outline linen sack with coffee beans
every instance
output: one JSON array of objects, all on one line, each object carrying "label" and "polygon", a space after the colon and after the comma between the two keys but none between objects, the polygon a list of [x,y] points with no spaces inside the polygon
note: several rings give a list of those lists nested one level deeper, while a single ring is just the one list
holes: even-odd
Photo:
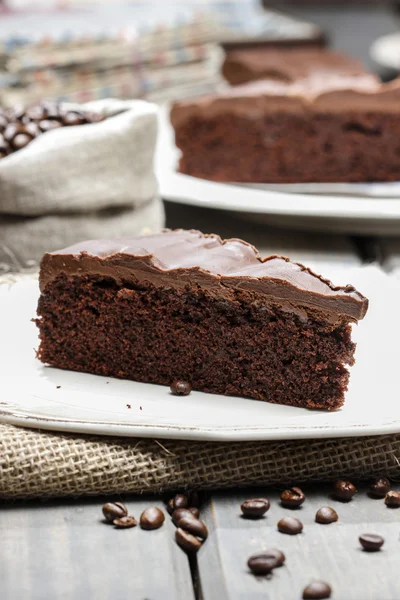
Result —
[{"label": "linen sack with coffee beans", "polygon": [[60,111],[74,111],[93,116],[83,124],[59,127],[42,132],[25,146],[12,152],[0,159],[0,263],[15,269],[23,268],[39,261],[44,252],[65,247],[83,239],[137,235],[148,229],[156,231],[164,226],[163,206],[157,194],[157,183],[154,172],[153,163],[157,132],[157,110],[154,104],[138,100],[128,101],[109,99],[78,105],[60,104]]}]

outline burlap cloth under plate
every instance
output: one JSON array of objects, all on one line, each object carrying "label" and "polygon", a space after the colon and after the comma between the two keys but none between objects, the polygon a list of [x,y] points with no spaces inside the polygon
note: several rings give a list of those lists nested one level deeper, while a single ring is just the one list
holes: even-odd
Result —
[{"label": "burlap cloth under plate", "polygon": [[0,497],[14,498],[23,497],[65,496],[93,494],[160,492],[188,487],[204,489],[249,485],[257,485],[326,480],[341,477],[361,479],[383,474],[400,481],[400,434],[375,437],[281,442],[253,442],[219,443],[97,437],[84,435],[72,435],[25,429],[8,425],[0,425]]}]

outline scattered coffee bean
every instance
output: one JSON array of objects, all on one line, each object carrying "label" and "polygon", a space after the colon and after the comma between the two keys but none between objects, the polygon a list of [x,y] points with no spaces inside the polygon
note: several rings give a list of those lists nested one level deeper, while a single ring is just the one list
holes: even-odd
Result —
[{"label": "scattered coffee bean", "polygon": [[324,506],[319,509],[316,514],[315,519],[316,522],[322,524],[329,524],[338,521],[338,515],[336,511],[332,508],[327,506]]},{"label": "scattered coffee bean", "polygon": [[393,508],[395,508],[400,507],[400,492],[392,491],[390,491],[386,494],[385,499],[385,503],[388,507]]},{"label": "scattered coffee bean", "polygon": [[170,389],[171,393],[175,395],[181,396],[185,396],[190,394],[191,392],[191,387],[189,383],[185,381],[181,380],[176,380],[171,384]]},{"label": "scattered coffee bean", "polygon": [[255,574],[264,575],[269,573],[275,568],[282,566],[285,561],[285,556],[280,550],[274,549],[269,549],[262,552],[251,556],[248,560],[248,566],[251,571]]},{"label": "scattered coffee bean", "polygon": [[204,540],[208,537],[208,530],[204,522],[196,518],[192,514],[190,517],[186,515],[181,517],[177,523],[177,527],[182,529],[190,533],[195,536]]},{"label": "scattered coffee bean", "polygon": [[291,535],[295,535],[301,533],[303,529],[303,525],[300,520],[294,517],[283,517],[278,523],[278,530],[282,533]]},{"label": "scattered coffee bean", "polygon": [[255,499],[249,499],[244,501],[241,506],[241,510],[243,514],[243,517],[250,519],[256,519],[260,518],[268,511],[270,507],[270,503],[268,499],[264,498],[257,498]]},{"label": "scattered coffee bean", "polygon": [[384,498],[390,490],[390,481],[386,478],[381,477],[372,482],[369,488],[369,494],[376,498]]},{"label": "scattered coffee bean", "polygon": [[114,526],[118,528],[131,528],[137,526],[137,522],[135,518],[131,515],[127,515],[119,518],[114,519],[113,522]]},{"label": "scattered coffee bean", "polygon": [[197,552],[203,543],[199,539],[188,532],[180,528],[176,528],[176,540],[179,546],[187,552]]},{"label": "scattered coffee bean", "polygon": [[176,525],[180,518],[181,518],[188,515],[196,518],[189,508],[182,508],[174,510],[174,511],[171,516],[172,516],[172,520],[175,525]]},{"label": "scattered coffee bean", "polygon": [[160,528],[164,522],[165,518],[163,511],[156,507],[150,507],[143,511],[140,518],[140,525],[142,529],[147,530],[152,530]]},{"label": "scattered coffee bean", "polygon": [[301,489],[297,487],[293,487],[282,492],[280,497],[281,503],[284,507],[291,508],[297,508],[302,505],[305,499],[305,496]]},{"label": "scattered coffee bean", "polygon": [[174,502],[174,498],[171,498],[168,502],[166,507],[167,509],[167,511],[171,516],[176,509],[175,508]]},{"label": "scattered coffee bean", "polygon": [[364,534],[359,537],[360,543],[365,551],[372,552],[380,550],[384,543],[384,538],[378,535],[372,534]]},{"label": "scattered coffee bean", "polygon": [[177,494],[174,498],[174,505],[175,509],[184,508],[188,508],[189,506],[189,502],[188,498],[186,494]]},{"label": "scattered coffee bean", "polygon": [[107,503],[103,505],[102,510],[104,516],[107,521],[111,522],[115,519],[124,517],[128,515],[128,511],[126,507],[123,503],[119,502],[113,503]]},{"label": "scattered coffee bean", "polygon": [[331,597],[332,590],[330,586],[326,583],[322,581],[313,581],[303,590],[303,594],[302,598],[305,600],[323,600]]},{"label": "scattered coffee bean", "polygon": [[334,497],[342,502],[346,502],[350,501],[357,492],[356,488],[351,482],[347,481],[339,480],[334,484],[333,493]]},{"label": "scattered coffee bean", "polygon": [[189,511],[197,518],[199,518],[200,513],[199,508],[192,506],[190,508],[189,506]]}]

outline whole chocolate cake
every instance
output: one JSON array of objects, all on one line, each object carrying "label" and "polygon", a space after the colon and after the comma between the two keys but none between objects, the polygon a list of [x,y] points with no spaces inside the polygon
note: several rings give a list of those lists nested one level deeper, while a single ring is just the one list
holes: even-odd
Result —
[{"label": "whole chocolate cake", "polygon": [[307,268],[284,257],[274,256],[263,259],[254,247],[238,239],[222,240],[216,235],[205,235],[197,231],[178,230],[128,239],[89,241],[44,256],[41,266],[37,325],[40,331],[40,345],[37,355],[42,362],[61,368],[166,385],[177,379],[188,381],[193,389],[220,394],[241,396],[301,407],[335,409],[342,405],[349,376],[347,365],[353,365],[355,345],[351,340],[351,324],[363,318],[369,302],[351,286],[336,287]]}]

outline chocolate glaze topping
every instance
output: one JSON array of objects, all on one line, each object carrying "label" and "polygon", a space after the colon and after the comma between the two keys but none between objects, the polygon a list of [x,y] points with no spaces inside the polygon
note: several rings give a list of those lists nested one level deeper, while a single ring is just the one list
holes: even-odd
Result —
[{"label": "chocolate glaze topping", "polygon": [[287,257],[271,256],[263,259],[252,245],[237,239],[222,240],[214,234],[206,235],[194,230],[168,230],[160,234],[110,240],[96,240],[86,241],[56,252],[45,254],[41,262],[40,285],[42,293],[46,293],[46,286],[61,273],[70,277],[94,274],[113,278],[119,285],[131,281],[147,281],[158,287],[183,289],[187,286],[199,287],[218,297],[233,298],[236,289],[260,294],[282,305],[284,309],[306,318],[306,308],[313,308],[328,313],[330,321],[343,320],[357,321],[365,316],[369,301],[351,286],[337,287],[301,264],[292,262]]},{"label": "chocolate glaze topping", "polygon": [[355,111],[387,113],[399,114],[400,110],[400,78],[388,83],[382,83],[372,74],[351,75],[332,73],[323,74],[316,72],[292,81],[286,81],[278,79],[265,79],[224,89],[219,92],[179,101],[172,106],[170,118],[174,128],[179,127],[192,118],[212,119],[225,114],[231,114],[250,119],[260,118],[271,113],[288,112],[294,114],[303,114],[327,112],[339,113]]}]

